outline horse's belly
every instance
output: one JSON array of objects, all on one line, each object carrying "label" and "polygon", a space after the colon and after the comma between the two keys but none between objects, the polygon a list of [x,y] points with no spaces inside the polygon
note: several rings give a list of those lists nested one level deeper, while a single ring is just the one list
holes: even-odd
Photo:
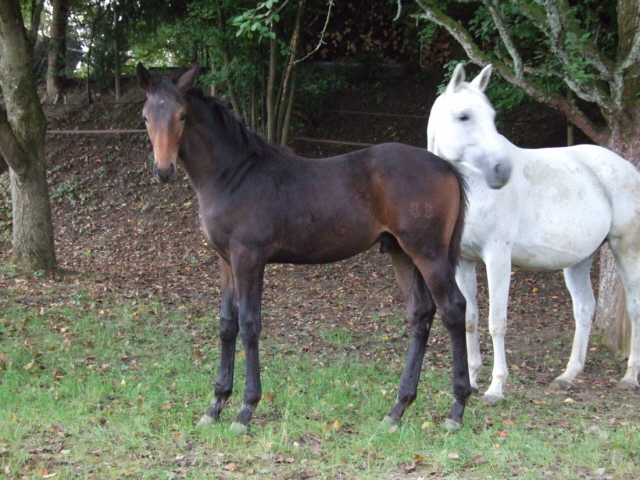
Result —
[{"label": "horse's belly", "polygon": [[514,245],[511,257],[512,267],[524,270],[553,271],[561,270],[578,263],[591,255],[601,245],[592,243],[575,250],[562,249],[562,245],[556,246],[551,246],[537,245],[533,247],[529,245],[525,246]]}]

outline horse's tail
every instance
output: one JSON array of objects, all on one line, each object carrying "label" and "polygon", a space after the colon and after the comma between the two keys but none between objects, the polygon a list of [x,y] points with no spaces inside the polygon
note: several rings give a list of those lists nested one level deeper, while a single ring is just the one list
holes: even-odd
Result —
[{"label": "horse's tail", "polygon": [[462,175],[456,167],[447,162],[458,182],[459,186],[460,207],[452,235],[449,248],[449,260],[451,267],[455,270],[459,262],[461,254],[461,242],[464,226],[466,213],[468,205],[467,190],[468,186],[466,181]]}]

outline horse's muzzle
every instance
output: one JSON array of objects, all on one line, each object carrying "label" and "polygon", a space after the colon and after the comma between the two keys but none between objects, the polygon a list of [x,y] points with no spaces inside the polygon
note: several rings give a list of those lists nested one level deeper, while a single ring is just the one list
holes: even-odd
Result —
[{"label": "horse's muzzle", "polygon": [[510,177],[511,173],[511,164],[508,160],[503,162],[499,162],[492,166],[490,170],[486,176],[487,181],[490,187],[494,189],[499,189],[503,187],[508,181]]},{"label": "horse's muzzle", "polygon": [[174,163],[170,163],[168,167],[164,169],[159,168],[157,164],[154,164],[154,170],[153,168],[154,175],[157,181],[161,183],[166,183],[172,181],[176,178],[176,168]]}]

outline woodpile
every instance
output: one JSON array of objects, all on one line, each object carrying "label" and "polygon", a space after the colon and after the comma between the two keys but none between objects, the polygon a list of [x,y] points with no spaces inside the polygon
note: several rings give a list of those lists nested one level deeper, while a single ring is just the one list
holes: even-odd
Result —
[{"label": "woodpile", "polygon": [[[336,3],[332,10],[330,20],[323,38],[323,44],[312,58],[317,61],[338,61],[360,60],[365,56],[376,62],[389,63],[419,63],[422,58],[423,66],[435,67],[443,65],[450,57],[449,48],[452,42],[444,30],[438,34],[436,40],[430,45],[421,47],[418,28],[414,19],[409,16],[408,9],[404,10],[400,20],[394,21],[397,11],[397,5],[386,0],[343,0]],[[303,54],[307,54],[316,48],[325,20],[326,10],[322,11],[310,11],[306,22],[307,28],[302,33],[302,44]]]},{"label": "woodpile", "polygon": [[422,44],[421,57],[421,66],[428,68],[436,68],[441,67],[451,60],[451,50],[454,41],[448,32],[444,29],[439,29],[435,37],[431,42]]}]

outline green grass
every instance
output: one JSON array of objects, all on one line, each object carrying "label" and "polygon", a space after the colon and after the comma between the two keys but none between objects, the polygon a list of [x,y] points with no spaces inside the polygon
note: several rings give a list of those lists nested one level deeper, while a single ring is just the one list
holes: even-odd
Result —
[{"label": "green grass", "polygon": [[[211,400],[218,359],[215,314],[194,315],[185,306],[169,308],[157,303],[125,303],[91,298],[87,292],[77,292],[67,300],[30,309],[1,297],[0,331],[0,471],[6,478],[157,479],[265,478],[318,479],[446,478],[451,479],[517,478],[521,479],[640,478],[638,402],[624,407],[616,403],[610,410],[578,401],[565,403],[566,395],[548,395],[536,404],[521,394],[512,394],[500,407],[488,408],[473,398],[466,412],[464,429],[452,434],[440,428],[451,404],[450,371],[427,361],[417,398],[398,427],[379,423],[392,405],[404,358],[373,342],[373,346],[338,328],[321,332],[329,348],[306,351],[302,346],[266,335],[261,345],[264,395],[248,435],[236,435],[228,429],[240,405],[244,364],[241,351],[236,364],[236,391],[220,423],[200,430],[194,426]],[[338,349],[356,341],[358,349]]]}]

